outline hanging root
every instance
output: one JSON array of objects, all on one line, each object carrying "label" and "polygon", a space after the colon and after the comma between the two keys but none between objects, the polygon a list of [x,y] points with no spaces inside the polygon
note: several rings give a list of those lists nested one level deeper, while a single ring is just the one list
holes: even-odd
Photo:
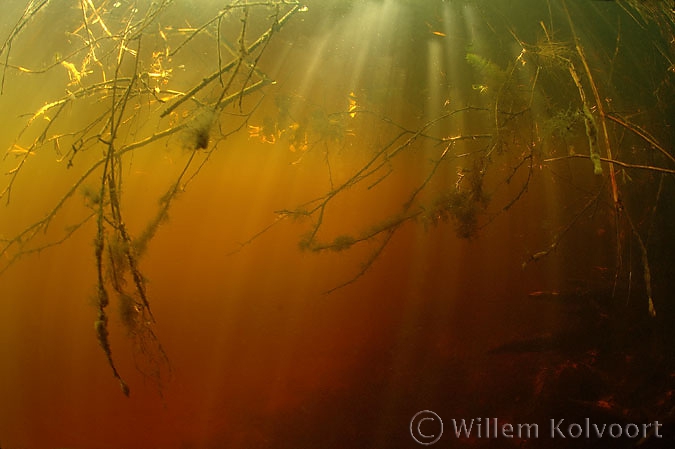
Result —
[{"label": "hanging root", "polygon": [[645,289],[648,300],[648,311],[651,317],[656,317],[656,311],[653,300],[651,281],[651,274],[647,248],[643,240],[628,213],[626,214],[626,218],[631,228],[631,230],[637,241],[641,252],[641,260],[643,268],[643,274],[645,285]]},{"label": "hanging root", "polygon": [[[130,393],[128,386],[121,377],[117,370],[113,360],[108,335],[109,337],[108,328],[107,330],[108,320],[103,308],[99,308],[99,313],[97,321],[95,321],[95,329],[99,343],[105,354],[114,376],[119,382],[123,394],[128,397]],[[107,302],[107,294],[104,289],[99,289],[99,295],[103,294],[106,298]]]}]

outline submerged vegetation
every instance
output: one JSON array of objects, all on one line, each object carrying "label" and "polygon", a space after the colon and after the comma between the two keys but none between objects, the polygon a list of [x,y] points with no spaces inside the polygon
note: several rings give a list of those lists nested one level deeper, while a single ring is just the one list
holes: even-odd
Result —
[{"label": "submerged vegetation", "polygon": [[[0,46],[3,95],[32,76],[49,84],[59,94],[44,99],[27,117],[5,153],[0,201],[11,203],[34,154],[46,155],[55,168],[77,173],[70,188],[38,219],[0,242],[1,274],[23,256],[60,244],[80,230],[93,226],[96,305],[95,334],[125,395],[130,391],[116,365],[110,341],[109,306],[115,300],[126,333],[134,342],[139,369],[160,384],[170,373],[170,364],[155,332],[155,322],[141,261],[172,208],[214,153],[235,133],[247,134],[250,139],[294,152],[299,164],[307,154],[321,154],[329,188],[315,199],[276,211],[276,219],[242,246],[290,218],[308,229],[299,243],[301,250],[343,252],[368,244],[370,253],[353,277],[329,290],[341,289],[365,275],[403,225],[441,226],[448,221],[459,238],[477,238],[482,230],[514,207],[527,193],[535,177],[555,177],[557,167],[565,166],[583,181],[576,198],[565,198],[573,211],[551,237],[549,245],[532,252],[523,266],[553,254],[570,230],[602,208],[610,216],[616,256],[613,290],[631,292],[639,269],[644,300],[640,310],[655,318],[666,300],[653,292],[652,225],[660,215],[665,191],[671,192],[675,165],[672,137],[675,24],[666,2],[617,1],[617,24],[611,44],[580,35],[576,19],[582,6],[572,2],[547,2],[547,14],[528,26],[505,17],[500,25],[486,24],[486,36],[509,51],[493,53],[490,46],[450,40],[449,31],[425,22],[421,39],[439,39],[443,44],[461,46],[462,59],[445,62],[459,73],[455,80],[430,62],[428,78],[445,80],[438,99],[416,85],[394,97],[410,96],[416,112],[392,118],[384,91],[387,81],[358,89],[351,85],[335,95],[341,99],[339,107],[283,89],[264,69],[266,59],[276,56],[267,50],[285,33],[285,27],[308,8],[292,0],[234,1],[185,23],[170,0],[131,4],[107,0],[82,0],[65,21],[55,19],[64,12],[52,1],[31,0]],[[132,229],[124,213],[125,181],[132,156],[160,145],[183,147],[183,167],[167,186],[148,222]],[[405,169],[412,157],[422,161],[422,170],[408,194],[398,199],[398,212],[361,228],[326,232],[330,207],[354,189],[366,196]],[[66,36],[58,53],[35,60],[21,52],[32,29],[53,30],[52,22],[64,26],[56,34]],[[629,24],[649,37],[656,60],[653,68],[644,67],[625,47],[636,39],[625,35]],[[56,236],[49,227],[72,203],[83,202],[85,211]],[[338,175],[333,168],[355,141],[359,143],[361,163],[347,174]],[[194,56],[207,47],[208,62],[194,63]],[[262,114],[255,110],[271,97],[274,104]],[[640,95],[654,95],[655,102],[643,105]],[[491,6],[478,2],[489,14]],[[637,251],[639,262],[629,259]]]},{"label": "submerged vegetation", "polygon": [[[40,77],[51,82],[66,78],[61,97],[49,99],[29,117],[5,155],[5,163],[13,161],[0,195],[0,199],[9,204],[32,154],[53,151],[56,168],[63,167],[81,173],[72,186],[41,219],[2,243],[3,272],[22,256],[62,242],[90,221],[95,222],[94,253],[97,275],[95,294],[98,312],[95,324],[96,335],[122,391],[128,396],[130,390],[116,366],[109,336],[109,306],[112,299],[117,300],[120,318],[134,344],[139,369],[159,385],[170,372],[169,361],[154,331],[155,319],[141,266],[141,258],[162,222],[166,220],[171,205],[199,171],[216,147],[214,142],[243,127],[250,110],[244,109],[242,100],[272,82],[257,66],[271,39],[301,7],[297,2],[269,0],[248,5],[236,2],[223,7],[196,27],[184,27],[182,23],[170,24],[173,2],[166,0],[141,5],[111,1],[82,1],[74,11],[74,21],[67,20],[65,51],[58,52],[52,61],[24,61],[18,48],[34,26],[50,31],[63,11],[53,2],[31,0],[0,49],[4,62],[2,69],[2,90],[10,89],[11,73]],[[176,141],[190,152],[179,175],[168,187],[154,215],[143,229],[134,232],[128,226],[123,207],[125,165],[131,156],[163,141]],[[201,74],[193,85],[178,86],[171,80],[184,64],[184,55],[203,45],[205,35],[211,40],[219,59],[208,75]],[[83,195],[88,212],[54,243],[34,244],[70,203],[76,201],[78,191]],[[228,105],[237,105],[242,120],[230,130],[220,125],[219,117]],[[83,114],[81,122],[66,118],[73,110]],[[251,32],[249,22],[254,20],[265,25]]]}]

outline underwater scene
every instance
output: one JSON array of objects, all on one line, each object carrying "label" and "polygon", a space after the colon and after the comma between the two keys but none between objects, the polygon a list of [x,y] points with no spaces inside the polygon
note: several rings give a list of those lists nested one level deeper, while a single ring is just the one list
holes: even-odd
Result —
[{"label": "underwater scene", "polygon": [[675,1],[661,0],[7,0],[0,15],[0,445],[2,449],[436,448],[674,448],[675,436]]}]

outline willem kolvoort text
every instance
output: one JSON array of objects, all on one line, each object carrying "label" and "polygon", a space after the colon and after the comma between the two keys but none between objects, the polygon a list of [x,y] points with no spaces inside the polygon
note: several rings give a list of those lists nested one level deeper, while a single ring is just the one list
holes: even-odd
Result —
[{"label": "willem kolvoort text", "polygon": [[614,423],[610,424],[604,423],[600,424],[592,423],[589,418],[585,418],[583,422],[568,422],[564,419],[550,419],[546,426],[541,426],[536,423],[515,424],[509,423],[499,423],[498,418],[475,418],[470,420],[462,419],[452,419],[453,433],[458,438],[467,438],[471,437],[484,438],[517,438],[521,439],[545,437],[562,439],[567,438],[646,438],[650,433],[652,437],[661,438],[660,429],[662,424],[657,421],[643,424],[628,423],[622,424]]}]

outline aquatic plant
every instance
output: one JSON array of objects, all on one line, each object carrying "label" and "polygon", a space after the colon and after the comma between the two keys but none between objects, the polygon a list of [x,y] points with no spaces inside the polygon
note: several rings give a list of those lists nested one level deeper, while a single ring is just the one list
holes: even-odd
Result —
[{"label": "aquatic plant", "polygon": [[498,85],[504,83],[508,78],[508,73],[498,65],[490,60],[478,54],[467,51],[465,59],[481,76],[486,78]]}]

